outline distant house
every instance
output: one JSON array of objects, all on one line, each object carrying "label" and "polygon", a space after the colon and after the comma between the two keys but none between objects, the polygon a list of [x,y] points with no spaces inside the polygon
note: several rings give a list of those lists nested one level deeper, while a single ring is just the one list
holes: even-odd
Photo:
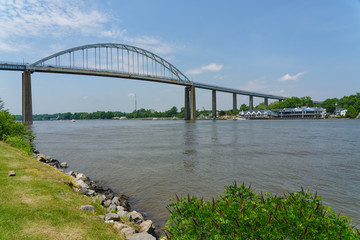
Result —
[{"label": "distant house", "polygon": [[340,116],[345,116],[347,111],[347,109],[344,109],[340,111]]}]

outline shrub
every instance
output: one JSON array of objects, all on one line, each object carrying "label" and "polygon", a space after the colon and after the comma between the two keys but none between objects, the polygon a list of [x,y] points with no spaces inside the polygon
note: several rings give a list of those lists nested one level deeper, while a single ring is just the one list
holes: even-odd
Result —
[{"label": "shrub", "polygon": [[0,110],[0,140],[8,143],[13,146],[23,150],[29,154],[33,153],[33,141],[34,137],[30,129],[21,122],[15,122],[16,117],[12,115],[6,110]]},{"label": "shrub", "polygon": [[336,239],[340,238],[347,239],[359,239],[360,231],[350,224],[351,220],[346,217],[337,215],[328,207],[323,206],[321,202],[321,197],[302,190],[295,193],[289,193],[289,195],[279,196],[268,193],[262,194],[257,194],[243,184],[238,187],[235,182],[233,186],[226,186],[223,195],[219,195],[216,199],[212,198],[212,201],[207,201],[189,196],[180,200],[176,195],[177,201],[168,205],[170,216],[164,232],[168,239]]}]

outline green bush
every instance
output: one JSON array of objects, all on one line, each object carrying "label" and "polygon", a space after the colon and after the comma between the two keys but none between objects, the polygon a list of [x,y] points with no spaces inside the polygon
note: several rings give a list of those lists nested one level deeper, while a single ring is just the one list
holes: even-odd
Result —
[{"label": "green bush", "polygon": [[177,201],[168,205],[170,216],[164,232],[168,239],[341,239],[360,239],[360,231],[350,224],[351,220],[346,217],[337,215],[328,207],[323,206],[321,202],[321,197],[304,191],[303,190],[296,193],[289,193],[289,195],[279,196],[268,193],[262,194],[257,194],[243,184],[238,187],[235,182],[233,186],[226,186],[223,195],[219,195],[216,199],[212,198],[212,202],[188,196],[180,200],[176,195]]},{"label": "green bush", "polygon": [[[15,122],[16,117],[12,115],[6,110],[0,110],[0,140],[8,143],[13,146],[23,150],[29,154],[33,153],[33,141],[34,137],[30,129],[21,122]],[[0,103],[2,103],[1,98]]]}]

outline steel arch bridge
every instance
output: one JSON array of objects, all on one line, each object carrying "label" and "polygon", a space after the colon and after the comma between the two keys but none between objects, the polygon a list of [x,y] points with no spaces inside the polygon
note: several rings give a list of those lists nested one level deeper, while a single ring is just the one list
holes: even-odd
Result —
[{"label": "steel arch bridge", "polygon": [[224,87],[200,83],[191,81],[179,70],[165,59],[151,52],[138,47],[123,44],[111,43],[99,43],[97,44],[90,44],[64,50],[44,58],[31,64],[0,62],[0,70],[23,71],[23,121],[32,123],[31,73],[38,72],[89,75],[120,78],[158,82],[185,86],[185,119],[196,119],[195,91],[195,87],[213,91],[212,106],[213,104],[213,113],[216,114],[216,91],[233,93],[233,110],[237,109],[236,98],[237,94],[249,96],[249,102],[250,108],[253,108],[253,96],[263,98],[266,105],[269,99],[285,100],[286,97],[279,96]]}]

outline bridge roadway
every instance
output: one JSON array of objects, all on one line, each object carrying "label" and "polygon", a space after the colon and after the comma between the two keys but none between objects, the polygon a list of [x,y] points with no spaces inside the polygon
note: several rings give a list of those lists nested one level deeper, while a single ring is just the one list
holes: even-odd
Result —
[{"label": "bridge roadway", "polygon": [[[237,95],[245,95],[249,96],[249,103],[250,109],[253,109],[253,97],[257,97],[264,98],[264,103],[268,106],[268,99],[273,99],[281,101],[287,99],[285,97],[230,88],[195,82],[191,81],[175,67],[164,59],[146,50],[132,46],[121,44],[98,44],[86,45],[70,49],[57,53],[31,64],[18,63],[0,62],[0,70],[23,71],[22,78],[22,109],[23,121],[32,124],[31,73],[38,72],[87,75],[130,79],[156,82],[170,84],[181,85],[185,87],[185,120],[196,120],[196,107],[195,88],[207,89],[212,91],[212,114],[216,117],[216,92],[224,92],[233,94],[233,110],[237,110]],[[64,59],[69,61],[64,64]],[[88,53],[94,51],[93,55]]]}]

